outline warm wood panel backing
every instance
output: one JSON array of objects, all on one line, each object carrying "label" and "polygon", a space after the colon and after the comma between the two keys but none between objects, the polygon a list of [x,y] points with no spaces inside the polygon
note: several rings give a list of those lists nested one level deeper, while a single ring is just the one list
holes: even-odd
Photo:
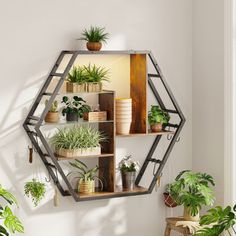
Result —
[{"label": "warm wood panel backing", "polygon": [[146,54],[132,54],[134,55],[130,55],[130,95],[132,99],[132,116],[131,133],[146,133],[147,131],[147,69]]},{"label": "warm wood panel backing", "polygon": [[[103,157],[99,158],[99,178],[103,181],[104,187],[103,191],[114,191],[115,181],[115,131],[114,122],[112,123],[99,123],[99,130],[103,132],[107,137],[108,141],[102,143],[102,153],[114,153],[114,156],[108,157]],[[100,110],[103,111],[107,111],[107,116],[108,120],[114,120],[114,105],[115,93],[108,93],[106,94],[100,94],[99,97]]]}]

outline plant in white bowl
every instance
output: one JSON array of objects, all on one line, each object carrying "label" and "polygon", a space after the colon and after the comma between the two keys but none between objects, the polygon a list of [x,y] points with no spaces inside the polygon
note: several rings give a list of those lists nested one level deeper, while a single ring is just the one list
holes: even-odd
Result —
[{"label": "plant in white bowl", "polygon": [[131,156],[130,154],[129,156],[125,156],[119,163],[118,168],[120,170],[122,179],[122,187],[127,190],[133,190],[135,186],[135,180],[137,171],[140,169],[140,165],[138,161],[134,161]]},{"label": "plant in white bowl", "polygon": [[74,126],[70,127],[67,127],[60,129],[50,138],[50,142],[54,149],[56,154],[60,156],[67,157],[75,157],[95,155],[100,155],[101,153],[101,147],[100,143],[103,141],[106,141],[104,134],[97,130],[88,126]]}]

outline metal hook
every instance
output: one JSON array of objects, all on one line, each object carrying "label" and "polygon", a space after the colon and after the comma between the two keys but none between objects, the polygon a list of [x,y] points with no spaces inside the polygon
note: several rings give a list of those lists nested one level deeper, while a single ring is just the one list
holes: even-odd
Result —
[{"label": "metal hook", "polygon": [[180,141],[180,137],[179,136],[176,140],[176,142],[179,142]]},{"label": "metal hook", "polygon": [[167,140],[171,140],[173,137],[171,134],[167,134]]},{"label": "metal hook", "polygon": [[45,176],[45,180],[47,183],[51,182],[51,178],[50,173],[48,178],[46,177]]}]

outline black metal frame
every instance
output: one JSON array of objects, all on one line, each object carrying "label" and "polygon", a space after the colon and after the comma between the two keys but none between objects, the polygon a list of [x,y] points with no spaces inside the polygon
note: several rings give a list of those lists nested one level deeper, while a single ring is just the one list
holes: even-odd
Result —
[{"label": "black metal frame", "polygon": [[[131,50],[129,51],[101,51],[97,52],[85,51],[62,51],[57,60],[40,91],[25,120],[23,126],[36,150],[41,158],[54,182],[63,196],[67,196],[71,195],[75,201],[81,201],[99,199],[119,197],[136,195],[149,194],[152,192],[157,180],[161,173],[172,150],[174,145],[177,140],[185,122],[185,118],[167,83],[155,59],[150,51],[135,51]],[[136,185],[140,185],[139,184],[149,164],[159,165],[154,175],[151,183],[147,191],[141,192],[128,192],[124,194],[119,193],[111,195],[84,199],[82,199],[77,195],[66,176],[52,150],[45,139],[40,129],[43,121],[63,83],[78,55],[83,54],[90,54],[94,55],[105,54],[125,54],[129,55],[134,54],[144,54],[148,55],[157,73],[158,74],[148,74],[147,78],[149,86],[161,108],[167,111],[167,112],[176,114],[179,116],[180,120],[179,124],[167,124],[167,127],[172,127],[176,129],[167,149],[162,159],[161,160],[153,158],[152,157],[162,136],[156,136],[156,137],[136,179]],[[174,106],[175,110],[166,109],[164,103],[154,85],[152,78],[160,79]],[[33,116],[43,96],[48,96],[49,100],[40,117]],[[70,53],[71,57],[63,73],[58,73],[56,72],[65,55],[69,55]],[[54,76],[59,77],[60,78],[53,92],[49,93],[46,92]],[[67,186],[68,190],[64,190],[59,180],[56,172],[58,172]],[[47,153],[44,153],[36,138],[39,138]],[[52,162],[51,164],[46,157],[50,157]],[[30,127],[34,129],[33,132]],[[55,173],[53,169],[55,169]]]}]

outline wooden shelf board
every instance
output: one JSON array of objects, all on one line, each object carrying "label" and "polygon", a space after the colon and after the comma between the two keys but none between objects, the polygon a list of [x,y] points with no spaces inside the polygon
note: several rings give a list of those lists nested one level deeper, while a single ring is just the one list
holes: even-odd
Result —
[{"label": "wooden shelf board", "polygon": [[60,121],[57,123],[49,123],[45,122],[41,125],[44,126],[51,126],[66,125],[75,125],[79,124],[77,125],[83,124],[102,123],[111,123],[115,122],[113,120],[97,121],[87,121],[85,120],[81,119],[78,121],[68,121],[64,120]]},{"label": "wooden shelf board", "polygon": [[56,154],[54,154],[58,160],[58,161],[63,160],[71,160],[75,159],[88,158],[92,158],[107,157],[112,157],[115,155],[112,153],[103,153],[99,155],[80,156],[76,157],[67,157],[59,156]]},{"label": "wooden shelf board", "polygon": [[148,189],[140,186],[136,186],[133,191],[122,189],[122,187],[117,185],[114,192],[109,192],[97,191],[93,193],[85,194],[78,193],[80,200],[80,201],[87,200],[100,199],[111,198],[128,196],[137,195],[148,194]]},{"label": "wooden shelf board", "polygon": [[167,131],[157,132],[155,133],[150,131],[147,133],[132,133],[125,135],[120,134],[116,134],[117,137],[136,137],[151,136],[166,135],[170,134],[174,134],[176,132],[171,131]]},{"label": "wooden shelf board", "polygon": [[56,95],[63,95],[67,96],[68,94],[68,96],[73,95],[81,95],[79,94],[84,95],[95,95],[104,94],[111,93],[115,93],[114,91],[110,90],[103,90],[99,92],[78,92],[74,93],[70,92],[60,92]]}]

